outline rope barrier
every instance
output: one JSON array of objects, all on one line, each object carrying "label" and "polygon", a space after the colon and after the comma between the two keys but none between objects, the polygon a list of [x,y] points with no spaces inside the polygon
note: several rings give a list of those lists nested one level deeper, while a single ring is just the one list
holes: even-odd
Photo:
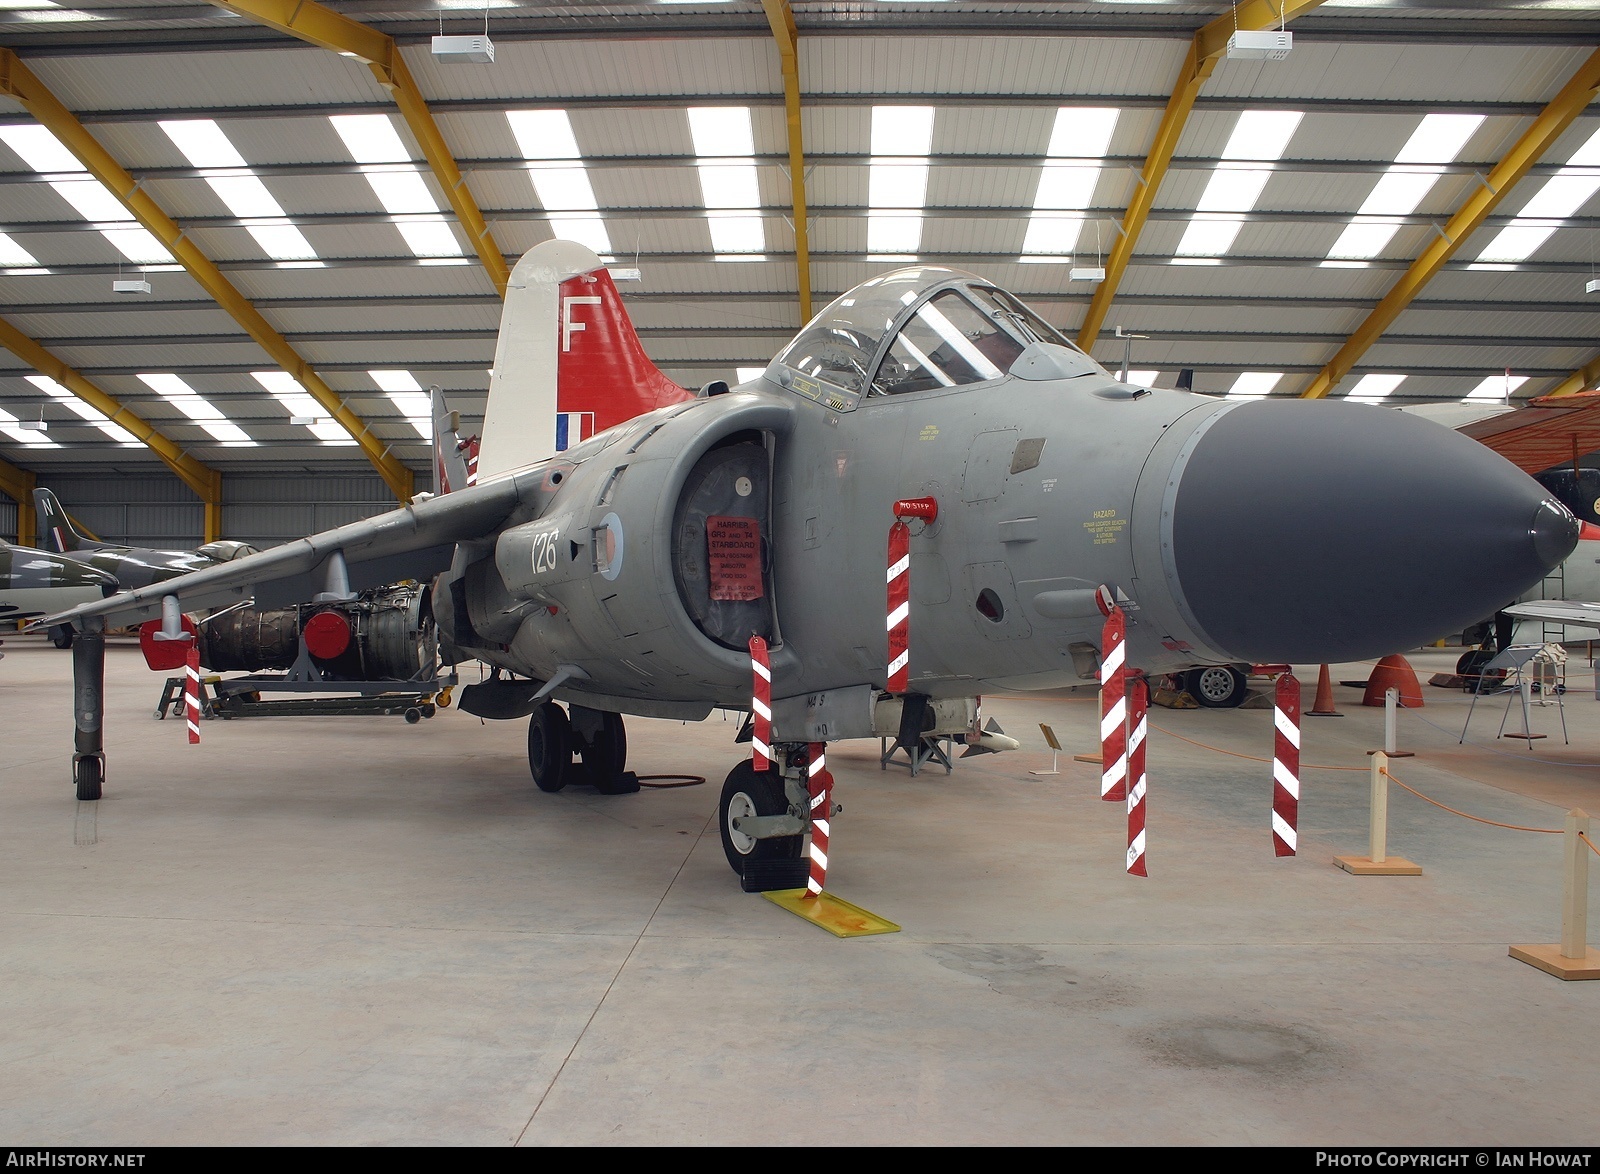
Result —
[{"label": "rope barrier", "polygon": [[[1509,829],[1549,834],[1560,834],[1561,829],[1540,828],[1499,822],[1475,816],[1440,803],[1401,781],[1392,772],[1384,771],[1388,778],[1408,792],[1441,809],[1476,822]],[[1257,762],[1266,762],[1270,760],[1208,745],[1172,732],[1152,723],[1151,727],[1162,733],[1195,746],[1221,754]],[[1302,769],[1315,769],[1366,773],[1367,768],[1336,766],[1302,763]]]},{"label": "rope barrier", "polygon": [[1475,816],[1436,801],[1399,780],[1392,772],[1385,771],[1389,780],[1419,798],[1441,809],[1476,822],[1509,829],[1548,834],[1561,834],[1562,829],[1543,828],[1505,823]]},{"label": "rope barrier", "polygon": [[1586,833],[1580,831],[1576,834],[1598,855],[1600,855],[1600,849],[1589,837]]},{"label": "rope barrier", "polygon": [[[1209,745],[1184,736],[1159,726],[1152,722],[1150,726],[1161,733],[1198,747],[1221,754],[1260,763],[1270,763],[1272,759],[1249,755]],[[1330,765],[1301,763],[1299,768],[1338,771],[1345,771],[1365,773],[1367,768]]]}]

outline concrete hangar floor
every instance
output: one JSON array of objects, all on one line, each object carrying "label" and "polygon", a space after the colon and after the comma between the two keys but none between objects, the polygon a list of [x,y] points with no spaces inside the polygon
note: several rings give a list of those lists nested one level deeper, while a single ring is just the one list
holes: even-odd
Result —
[{"label": "concrete hangar floor", "polygon": [[[1600,983],[1565,983],[1507,956],[1508,943],[1559,941],[1561,839],[1467,822],[1395,790],[1389,849],[1424,866],[1419,878],[1354,878],[1330,864],[1334,854],[1364,854],[1368,813],[1364,749],[1381,744],[1382,712],[1336,689],[1344,720],[1306,719],[1300,856],[1275,860],[1270,847],[1267,767],[1183,742],[1174,733],[1236,754],[1271,756],[1271,714],[1259,711],[1152,711],[1149,879],[1134,879],[1123,868],[1123,812],[1097,798],[1097,770],[1065,755],[1057,778],[1036,723],[1051,723],[1069,749],[1089,750],[1097,724],[1090,701],[990,697],[984,707],[1025,743],[1023,751],[958,761],[955,771],[879,772],[874,741],[838,744],[829,751],[844,812],[835,822],[829,883],[839,894],[904,926],[903,933],[838,941],[759,897],[742,893],[722,857],[714,813],[736,726],[629,720],[630,765],[641,772],[694,772],[708,785],[607,798],[580,787],[545,795],[530,784],[523,723],[483,724],[453,708],[414,726],[392,717],[256,718],[206,723],[200,747],[188,747],[183,724],[151,719],[160,684],[129,642],[109,649],[106,797],[79,814],[68,780],[70,656],[32,638],[8,638],[0,667],[0,1134],[13,1144],[546,1144],[1588,1145],[1600,1085],[1589,1041]],[[1526,744],[1495,738],[1501,704],[1480,703],[1470,738],[1460,747],[1464,694],[1426,686],[1421,715],[1403,714],[1396,776],[1452,806],[1499,822],[1557,828],[1567,807],[1600,808],[1600,769],[1528,761]],[[1576,657],[1565,703],[1571,745],[1562,745],[1555,706],[1535,709],[1533,758],[1600,763],[1600,706]],[[1455,652],[1421,651],[1412,658],[1422,677],[1453,664]],[[1365,666],[1340,666],[1334,679],[1365,676]]]}]

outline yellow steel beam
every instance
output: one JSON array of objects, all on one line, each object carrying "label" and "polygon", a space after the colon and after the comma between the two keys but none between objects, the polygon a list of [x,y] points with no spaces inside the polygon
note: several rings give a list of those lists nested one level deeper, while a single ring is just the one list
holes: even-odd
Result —
[{"label": "yellow steel beam", "polygon": [[414,487],[411,470],[390,455],[388,449],[312,368],[184,233],[172,219],[10,49],[0,48],[0,92],[17,100],[38,121],[49,129],[88,169],[167,248],[201,286],[272,358],[349,431],[400,501],[409,501]]},{"label": "yellow steel beam", "polygon": [[388,35],[309,0],[212,0],[216,4],[249,19],[333,51],[353,55],[366,63],[380,84],[390,92],[475,249],[497,291],[503,298],[510,270],[395,42]]},{"label": "yellow steel beam", "polygon": [[0,345],[39,372],[50,377],[149,447],[204,502],[206,542],[221,537],[221,474],[198,460],[152,425],[7,321],[0,319]]},{"label": "yellow steel beam", "polygon": [[1118,232],[1119,236],[1107,260],[1105,278],[1096,289],[1078,336],[1078,345],[1087,353],[1096,341],[1121,280],[1135,252],[1139,238],[1202,85],[1226,50],[1228,38],[1237,30],[1259,31],[1271,28],[1317,6],[1323,0],[1281,0],[1281,7],[1264,0],[1248,0],[1226,15],[1213,20],[1195,33]]},{"label": "yellow steel beam", "polygon": [[0,492],[12,498],[17,503],[17,544],[27,546],[33,544],[36,527],[35,513],[32,498],[32,492],[36,484],[36,476],[32,471],[21,469],[0,459]]},{"label": "yellow steel beam", "polygon": [[797,32],[789,0],[761,0],[778,48],[784,84],[793,227],[795,242],[800,315],[802,325],[812,317],[812,301],[801,111],[801,101],[797,53]]},{"label": "yellow steel beam", "polygon": [[1596,50],[1543,110],[1513,146],[1469,197],[1301,395],[1305,398],[1323,398],[1340,382],[1362,355],[1387,330],[1424,287],[1585,108],[1600,90],[1600,50]]},{"label": "yellow steel beam", "polygon": [[1562,396],[1575,394],[1593,389],[1600,384],[1600,356],[1579,370],[1572,373],[1553,390],[1544,394],[1554,396]]}]

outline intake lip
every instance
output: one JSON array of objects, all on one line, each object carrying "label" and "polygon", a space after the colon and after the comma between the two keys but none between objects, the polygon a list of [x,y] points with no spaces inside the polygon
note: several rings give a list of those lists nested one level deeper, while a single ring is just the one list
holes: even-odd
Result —
[{"label": "intake lip", "polygon": [[1170,555],[1179,601],[1210,645],[1243,662],[1329,663],[1380,656],[1411,649],[1486,619],[1536,583],[1572,551],[1578,535],[1577,520],[1538,483],[1482,444],[1428,420],[1376,406],[1326,401],[1268,400],[1241,404],[1213,419],[1182,465],[1162,537]]}]

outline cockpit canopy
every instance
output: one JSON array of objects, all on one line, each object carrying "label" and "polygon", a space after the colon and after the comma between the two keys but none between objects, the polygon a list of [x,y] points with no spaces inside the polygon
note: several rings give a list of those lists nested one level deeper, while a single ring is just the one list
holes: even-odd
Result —
[{"label": "cockpit canopy", "polygon": [[967,273],[943,267],[917,267],[898,270],[867,281],[838,298],[814,318],[768,367],[766,378],[838,411],[852,411],[863,398],[971,385],[1001,379],[1028,347],[1041,342],[1070,352],[1065,375],[1106,374],[1100,366],[1014,296]]}]

